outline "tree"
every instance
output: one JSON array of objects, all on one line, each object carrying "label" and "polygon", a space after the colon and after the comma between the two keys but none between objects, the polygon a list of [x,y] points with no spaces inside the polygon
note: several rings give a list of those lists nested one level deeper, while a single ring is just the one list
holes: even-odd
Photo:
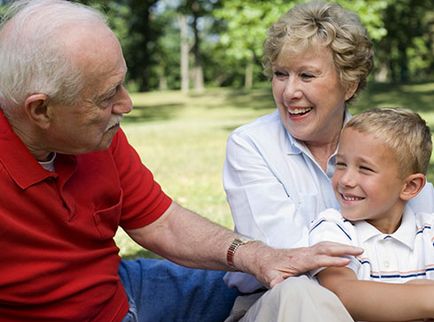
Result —
[{"label": "tree", "polygon": [[[180,14],[186,16],[193,35],[193,41],[191,47],[191,51],[193,59],[193,67],[191,73],[193,77],[194,88],[196,92],[202,92],[204,88],[203,56],[202,51],[202,40],[207,36],[204,32],[204,27],[206,23],[206,19],[210,14],[215,6],[218,5],[218,1],[200,0],[181,0],[177,9]],[[185,43],[183,39],[181,43]]]},{"label": "tree", "polygon": [[432,75],[433,61],[432,27],[434,24],[434,3],[431,1],[415,0],[396,0],[389,3],[383,14],[383,19],[387,34],[378,44],[378,55],[387,67],[390,74],[390,79],[394,82],[406,82],[421,75],[429,76]]},{"label": "tree", "polygon": [[154,20],[153,7],[159,0],[112,0],[108,1],[100,0],[80,0],[79,2],[92,6],[105,13],[108,17],[111,26],[121,42],[129,69],[128,76],[130,81],[134,81],[136,89],[142,91],[146,91],[153,87],[150,83],[152,79],[157,79],[156,74],[158,73],[151,67],[156,65],[158,55],[156,51],[156,43],[161,34],[157,24]]},{"label": "tree", "polygon": [[181,13],[178,18],[180,31],[181,50],[180,55],[181,80],[181,91],[184,93],[188,93],[189,89],[189,53],[188,30],[187,17]]},{"label": "tree", "polygon": [[239,62],[244,68],[244,87],[249,88],[253,86],[254,72],[254,66],[261,66],[262,46],[266,36],[266,32],[270,25],[278,19],[281,14],[285,12],[294,5],[294,2],[281,0],[269,1],[241,0],[223,0],[221,8],[214,11],[214,15],[225,23],[226,29],[221,35],[220,40],[227,56]]}]

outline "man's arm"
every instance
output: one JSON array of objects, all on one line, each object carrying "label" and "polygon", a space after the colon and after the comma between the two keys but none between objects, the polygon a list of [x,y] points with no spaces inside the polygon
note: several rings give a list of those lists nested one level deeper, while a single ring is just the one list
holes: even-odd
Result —
[{"label": "man's arm", "polygon": [[[127,233],[140,245],[162,256],[182,265],[201,268],[225,270],[234,270],[227,265],[226,258],[228,248],[237,235],[233,232],[214,223],[173,202],[166,212],[152,224],[138,229],[128,230]],[[237,269],[252,274],[267,287],[271,287],[288,277],[297,275],[319,267],[342,266],[348,264],[349,260],[341,256],[361,254],[361,249],[329,242],[321,243],[311,247],[292,249],[273,249],[258,241],[255,241],[239,247],[235,253],[234,264]]]},{"label": "man's arm", "polygon": [[322,285],[334,292],[340,299],[349,312],[355,320],[372,321],[405,321],[419,319],[434,318],[434,304],[433,300],[434,288],[434,283],[416,283],[398,284],[370,281],[358,280],[355,274],[351,269],[344,267],[328,268],[318,273],[317,277]]}]

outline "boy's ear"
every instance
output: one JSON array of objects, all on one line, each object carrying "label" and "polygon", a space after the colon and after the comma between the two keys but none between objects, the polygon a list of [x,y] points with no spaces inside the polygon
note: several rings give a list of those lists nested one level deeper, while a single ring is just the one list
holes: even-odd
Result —
[{"label": "boy's ear", "polygon": [[36,93],[31,95],[27,97],[24,103],[24,109],[26,114],[30,121],[31,121],[35,124],[44,129],[48,127],[50,122],[50,118],[48,106],[48,95],[40,93]]},{"label": "boy's ear", "polygon": [[405,179],[403,187],[401,191],[400,198],[405,201],[407,201],[417,196],[417,194],[421,191],[424,186],[426,181],[426,176],[421,173],[418,173],[410,175]]}]

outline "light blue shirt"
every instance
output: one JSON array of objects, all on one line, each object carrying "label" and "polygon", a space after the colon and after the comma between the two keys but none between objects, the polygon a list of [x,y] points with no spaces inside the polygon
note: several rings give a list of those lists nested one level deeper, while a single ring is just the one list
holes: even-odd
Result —
[{"label": "light blue shirt", "polygon": [[[339,208],[331,184],[331,178],[335,169],[335,153],[329,158],[326,172],[319,166],[306,146],[292,137],[281,122],[278,111],[272,113],[264,116],[235,130],[228,139],[223,178],[227,199],[229,203],[237,232],[255,239],[261,240],[270,246],[282,248],[292,248],[308,245],[308,234],[310,222],[322,211],[328,208]],[[229,286],[236,286],[241,292],[250,292],[260,287],[259,283],[249,275],[242,273],[228,273],[225,278]],[[422,194],[424,198],[419,211],[434,212],[434,191],[430,183]],[[345,117],[345,123],[352,117],[347,111]]]}]

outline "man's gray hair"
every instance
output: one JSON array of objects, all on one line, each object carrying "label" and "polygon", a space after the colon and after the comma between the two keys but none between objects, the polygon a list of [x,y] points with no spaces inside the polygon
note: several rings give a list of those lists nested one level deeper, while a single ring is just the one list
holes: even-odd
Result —
[{"label": "man's gray hair", "polygon": [[43,93],[48,95],[50,100],[65,104],[73,104],[84,86],[81,73],[73,66],[70,55],[66,52],[62,41],[66,33],[77,25],[101,23],[107,25],[106,18],[96,10],[80,4],[61,0],[20,0],[12,3],[3,17],[0,26],[0,107],[6,112],[15,106],[21,105],[29,95],[36,93]]}]

